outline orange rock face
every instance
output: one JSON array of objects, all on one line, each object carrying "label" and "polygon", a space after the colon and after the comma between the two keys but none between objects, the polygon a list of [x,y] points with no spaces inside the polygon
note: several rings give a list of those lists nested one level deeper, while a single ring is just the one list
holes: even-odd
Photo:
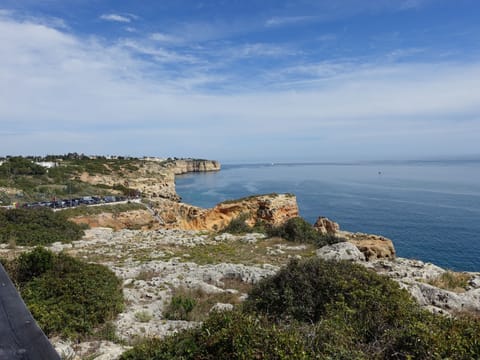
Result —
[{"label": "orange rock face", "polygon": [[269,224],[276,225],[281,224],[290,218],[298,216],[298,208],[295,195],[287,194],[271,194],[250,197],[221,203],[210,209],[204,209],[185,204],[176,204],[165,200],[158,203],[156,207],[157,211],[167,227],[177,228],[189,230],[214,230],[223,228],[233,219],[244,214],[247,218],[247,223],[253,225],[257,220],[261,220]]},{"label": "orange rock face", "polygon": [[367,261],[371,260],[380,259],[391,259],[395,258],[395,249],[391,240],[382,236],[376,235],[367,234],[359,233],[353,233],[342,231],[337,232],[337,236],[344,238],[349,242],[355,245],[365,256]]},{"label": "orange rock face", "polygon": [[325,217],[319,217],[313,226],[316,230],[322,234],[329,234],[333,235],[340,229],[339,224],[333,221],[332,221]]}]

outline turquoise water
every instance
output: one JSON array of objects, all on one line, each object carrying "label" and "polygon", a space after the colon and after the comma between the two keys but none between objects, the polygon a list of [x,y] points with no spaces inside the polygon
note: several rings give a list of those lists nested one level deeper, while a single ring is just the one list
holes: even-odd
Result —
[{"label": "turquoise water", "polygon": [[325,216],[339,223],[342,229],[383,235],[393,240],[398,256],[418,259],[456,270],[480,271],[480,162],[476,161],[451,162],[374,163],[368,164],[309,164],[223,165],[221,172],[189,174],[176,177],[177,192],[185,202],[204,207],[211,207],[222,201],[250,195],[274,192],[296,194],[301,216],[313,223],[318,216]]}]

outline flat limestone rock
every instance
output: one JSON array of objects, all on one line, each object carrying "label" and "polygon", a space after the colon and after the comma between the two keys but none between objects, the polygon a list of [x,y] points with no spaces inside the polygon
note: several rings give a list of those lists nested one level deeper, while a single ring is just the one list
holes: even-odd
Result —
[{"label": "flat limestone rock", "polygon": [[324,246],[316,251],[317,257],[327,260],[334,260],[338,261],[342,260],[355,261],[365,261],[365,255],[354,245],[348,242],[342,242],[331,245]]}]

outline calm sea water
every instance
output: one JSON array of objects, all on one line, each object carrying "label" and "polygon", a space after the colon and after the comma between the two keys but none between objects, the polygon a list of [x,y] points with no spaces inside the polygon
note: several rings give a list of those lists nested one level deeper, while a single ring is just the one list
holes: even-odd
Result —
[{"label": "calm sea water", "polygon": [[212,207],[219,202],[249,195],[275,192],[296,194],[301,216],[313,223],[318,216],[325,216],[339,223],[342,229],[383,235],[393,240],[398,256],[423,260],[448,268],[457,270],[480,271],[480,161],[453,162],[433,162],[350,164],[312,164],[224,165],[220,172],[189,174],[177,177],[176,182],[177,191],[184,201],[202,207]]}]

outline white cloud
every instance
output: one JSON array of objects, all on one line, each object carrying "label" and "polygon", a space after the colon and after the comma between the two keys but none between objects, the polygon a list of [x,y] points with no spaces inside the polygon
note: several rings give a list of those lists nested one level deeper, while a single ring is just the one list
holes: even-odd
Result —
[{"label": "white cloud", "polygon": [[156,41],[163,43],[172,44],[183,42],[183,40],[179,37],[164,33],[156,32],[157,33],[153,33],[150,35],[150,39]]},{"label": "white cloud", "polygon": [[[423,143],[428,144],[432,152],[443,150],[450,133],[452,151],[468,151],[479,144],[473,140],[480,138],[480,63],[389,63],[329,62],[291,67],[273,77],[275,83],[263,84],[260,79],[245,78],[228,70],[212,75],[203,63],[207,61],[140,42],[126,39],[116,44],[107,44],[98,39],[83,39],[44,25],[11,19],[0,19],[0,53],[9,55],[0,57],[0,153],[38,152],[80,152],[172,154],[215,157],[242,154],[245,159],[261,152],[267,156],[291,156],[292,152],[318,154],[335,148],[338,156],[358,153],[359,149],[367,156],[387,152],[385,148],[391,143],[390,152],[407,153]],[[245,54],[261,54],[266,49],[254,46],[246,49]],[[230,91],[220,91],[227,79]],[[259,149],[267,141],[270,147]],[[212,91],[203,90],[207,83]],[[310,141],[297,140],[308,137]]]},{"label": "white cloud", "polygon": [[281,17],[273,17],[269,19],[265,22],[265,26],[267,27],[284,26],[289,25],[314,21],[318,19],[318,17],[316,16],[285,16]]},{"label": "white cloud", "polygon": [[126,16],[110,13],[112,14],[104,14],[100,16],[100,19],[107,21],[118,22],[129,23],[132,21],[131,16],[131,15]]}]

